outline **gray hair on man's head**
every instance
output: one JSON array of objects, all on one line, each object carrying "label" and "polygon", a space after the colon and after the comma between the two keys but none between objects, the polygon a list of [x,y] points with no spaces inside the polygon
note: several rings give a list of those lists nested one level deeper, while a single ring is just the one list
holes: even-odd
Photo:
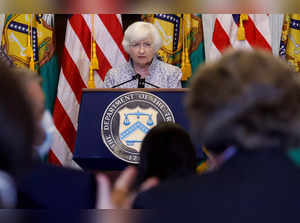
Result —
[{"label": "gray hair on man's head", "polygon": [[126,52],[129,53],[129,50],[130,44],[143,40],[149,37],[153,38],[153,48],[156,53],[160,48],[162,44],[162,40],[159,32],[157,28],[151,23],[139,21],[132,24],[127,28],[124,34],[124,38],[122,42],[122,44]]}]

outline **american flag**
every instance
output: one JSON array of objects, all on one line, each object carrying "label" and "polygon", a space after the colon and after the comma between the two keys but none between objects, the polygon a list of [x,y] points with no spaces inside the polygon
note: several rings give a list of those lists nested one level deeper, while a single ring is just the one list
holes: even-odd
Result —
[{"label": "american flag", "polygon": [[245,40],[240,40],[237,38],[238,34],[238,30],[240,22],[241,14],[218,14],[215,21],[213,34],[212,39],[212,45],[207,56],[207,59],[213,59],[217,58],[228,48],[244,48],[248,49],[255,48],[261,48],[272,52],[271,42],[270,19],[268,14],[248,14],[248,19],[243,21],[244,30],[245,36]]},{"label": "american flag", "polygon": [[[65,44],[63,52],[62,63],[58,87],[58,91],[53,113],[53,117],[56,128],[53,145],[49,155],[49,162],[54,164],[78,168],[80,167],[72,160],[74,150],[80,101],[82,89],[88,87],[90,61],[91,57],[91,40],[92,20],[90,14],[77,14],[72,16],[68,19],[65,40]],[[123,37],[122,23],[120,15],[110,14],[98,14],[94,16],[94,37],[96,44],[96,52],[99,64],[99,70],[94,71],[94,77],[96,89],[102,87],[106,72],[112,67],[116,66],[126,62],[128,57],[121,44]]]}]

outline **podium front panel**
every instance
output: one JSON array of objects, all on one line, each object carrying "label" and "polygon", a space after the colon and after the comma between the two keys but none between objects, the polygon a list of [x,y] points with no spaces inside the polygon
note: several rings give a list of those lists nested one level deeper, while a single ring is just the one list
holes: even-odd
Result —
[{"label": "podium front panel", "polygon": [[[102,117],[106,109],[110,104],[114,100],[121,95],[129,91],[136,91],[139,89],[130,89],[126,90],[120,89],[100,89],[96,90],[83,90],[82,95],[80,109],[79,113],[77,134],[75,146],[74,159],[83,169],[106,170],[121,170],[130,164],[118,158],[110,152],[102,140],[101,133],[101,125]],[[147,91],[159,97],[168,105],[174,116],[175,122],[179,124],[188,131],[188,121],[184,111],[183,101],[186,90],[184,89],[158,89],[148,90]]]}]

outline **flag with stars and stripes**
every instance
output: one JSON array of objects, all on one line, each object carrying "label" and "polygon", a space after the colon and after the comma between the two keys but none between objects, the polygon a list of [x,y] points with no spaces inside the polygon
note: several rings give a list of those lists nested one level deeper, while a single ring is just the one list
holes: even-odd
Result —
[{"label": "flag with stars and stripes", "polygon": [[128,57],[121,44],[123,37],[122,23],[120,15],[110,14],[100,14],[96,15],[86,14],[75,14],[68,19],[62,60],[62,64],[59,81],[57,96],[54,108],[53,116],[56,129],[54,136],[54,141],[49,158],[49,162],[60,165],[78,168],[78,165],[72,160],[75,144],[75,140],[77,129],[79,108],[82,89],[88,87],[89,81],[91,58],[93,47],[91,47],[91,34],[94,38],[96,55],[100,67],[93,72],[94,83],[96,88],[103,87],[103,81],[107,72],[111,67],[115,67],[127,61]]},{"label": "flag with stars and stripes", "polygon": [[228,48],[243,48],[247,49],[256,48],[260,48],[272,52],[271,42],[270,19],[268,14],[218,14],[215,21],[211,47],[208,52],[210,52],[206,56],[209,60],[217,58]]}]

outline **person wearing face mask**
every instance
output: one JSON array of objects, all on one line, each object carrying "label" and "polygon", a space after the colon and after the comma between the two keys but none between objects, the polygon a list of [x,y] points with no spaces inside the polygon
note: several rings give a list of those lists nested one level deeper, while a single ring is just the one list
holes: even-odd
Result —
[{"label": "person wearing face mask", "polygon": [[20,71],[21,73],[18,78],[22,83],[25,89],[25,92],[30,102],[33,109],[33,112],[35,123],[34,141],[33,144],[34,152],[36,155],[36,159],[39,159],[43,161],[47,160],[48,153],[52,145],[53,135],[55,128],[51,115],[49,111],[45,109],[45,97],[41,89],[40,84],[42,80],[35,72]]},{"label": "person wearing face mask", "polygon": [[182,73],[180,68],[166,63],[160,60],[156,54],[162,44],[162,40],[159,32],[153,24],[146,22],[135,22],[126,29],[122,43],[125,50],[130,55],[130,60],[126,63],[118,67],[114,67],[107,72],[104,82],[104,86],[108,88],[116,87],[123,88],[181,88],[181,81]]},{"label": "person wearing face mask", "polygon": [[46,161],[48,157],[48,154],[50,150],[51,146],[53,142],[53,135],[55,130],[55,126],[53,121],[51,113],[47,110],[44,110],[42,118],[40,122],[41,129],[43,130],[44,134],[43,140],[41,144],[37,145],[34,146],[34,148],[37,153],[42,161]]},{"label": "person wearing face mask", "polygon": [[25,69],[19,69],[9,75],[14,75],[15,79],[22,87],[26,98],[31,106],[34,119],[34,135],[31,149],[33,150],[35,158],[33,166],[17,179],[18,195],[18,208],[33,209],[47,209],[58,208],[87,209],[95,207],[96,191],[96,181],[94,175],[86,172],[51,165],[41,161],[39,156],[44,156],[50,149],[53,135],[55,128],[50,113],[45,110],[44,101],[44,96],[40,85],[41,79],[37,74]]},{"label": "person wearing face mask", "polygon": [[34,121],[30,104],[24,97],[24,92],[21,90],[20,85],[11,74],[13,72],[6,62],[0,57],[0,80],[1,78],[0,87],[0,208],[15,208],[17,205],[17,190],[16,181],[26,170],[30,169],[33,162],[32,155],[32,151],[30,150],[33,140]]},{"label": "person wearing face mask", "polygon": [[[33,103],[32,106],[34,109],[34,113],[36,126],[37,131],[35,133],[34,148],[37,155],[37,159],[41,159],[43,161],[47,160],[48,153],[52,144],[55,127],[53,122],[52,117],[50,112],[44,108],[45,99],[43,94],[40,94],[40,90],[38,85],[41,83],[42,79],[36,73],[26,72],[21,76],[17,78],[22,78],[22,86],[24,83],[25,89],[26,87],[25,93],[27,93],[29,98],[31,98],[34,100],[29,100]],[[13,62],[4,49],[0,46],[0,62],[7,67],[14,68],[15,66]]]}]

